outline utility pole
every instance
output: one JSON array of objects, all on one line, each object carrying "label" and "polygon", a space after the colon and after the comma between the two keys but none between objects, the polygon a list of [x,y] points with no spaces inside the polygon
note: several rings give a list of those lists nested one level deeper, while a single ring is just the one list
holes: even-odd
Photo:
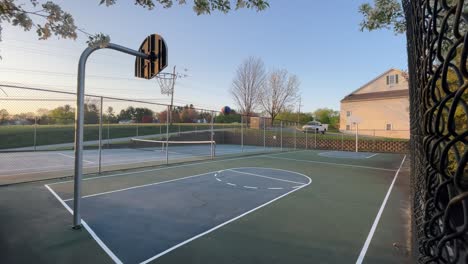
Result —
[{"label": "utility pole", "polygon": [[172,120],[173,104],[174,92],[175,86],[175,82],[177,78],[176,73],[176,66],[174,66],[173,71],[173,79],[174,77],[172,84],[171,95],[170,112],[170,125],[172,125],[172,122],[173,118]]}]

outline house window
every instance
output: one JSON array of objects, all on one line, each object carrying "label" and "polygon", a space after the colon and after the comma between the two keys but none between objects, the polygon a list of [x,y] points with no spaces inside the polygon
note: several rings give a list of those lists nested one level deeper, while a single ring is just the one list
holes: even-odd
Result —
[{"label": "house window", "polygon": [[398,84],[398,74],[394,75],[388,75],[387,78],[387,85],[391,85]]},{"label": "house window", "polygon": [[392,124],[391,123],[387,123],[386,126],[386,130],[388,131],[392,130]]},{"label": "house window", "polygon": [[351,115],[351,111],[347,111],[346,114],[347,117],[350,117]]},{"label": "house window", "polygon": [[346,125],[346,130],[350,130],[350,125]]}]

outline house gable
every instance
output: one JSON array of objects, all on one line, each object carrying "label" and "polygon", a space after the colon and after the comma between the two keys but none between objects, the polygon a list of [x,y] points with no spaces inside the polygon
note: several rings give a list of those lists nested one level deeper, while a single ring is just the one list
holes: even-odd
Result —
[{"label": "house gable", "polygon": [[[387,92],[399,90],[408,90],[408,85],[407,74],[400,70],[392,68],[388,70],[372,80],[351,93],[350,95],[355,94],[377,93],[378,92]],[[390,84],[386,83],[389,76],[399,76],[397,77],[393,77],[397,79],[397,83]]]}]

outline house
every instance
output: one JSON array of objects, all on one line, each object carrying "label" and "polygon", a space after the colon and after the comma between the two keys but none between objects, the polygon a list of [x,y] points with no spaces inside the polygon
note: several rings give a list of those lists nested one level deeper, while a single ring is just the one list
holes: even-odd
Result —
[{"label": "house", "polygon": [[393,68],[388,70],[351,93],[341,100],[340,121],[340,131],[347,133],[355,133],[357,128],[359,135],[365,135],[386,137],[399,138],[409,138],[409,100],[408,77],[406,72]]}]

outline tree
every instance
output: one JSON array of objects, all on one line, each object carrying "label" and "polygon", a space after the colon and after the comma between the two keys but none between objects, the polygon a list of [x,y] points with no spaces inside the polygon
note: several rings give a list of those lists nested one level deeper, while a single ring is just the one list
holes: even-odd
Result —
[{"label": "tree", "polygon": [[96,104],[90,103],[86,104],[84,104],[84,119],[86,124],[98,124],[99,122],[99,110]]},{"label": "tree", "polygon": [[74,110],[71,106],[67,104],[68,105],[61,106],[54,109],[49,112],[49,116],[51,124],[68,124],[73,123],[74,119]]},{"label": "tree", "polygon": [[320,108],[316,110],[315,110],[313,114],[315,118],[315,120],[320,122],[324,124],[328,124],[333,127],[337,128],[339,121],[340,114],[339,111],[336,111],[332,109],[326,108]]},{"label": "tree", "polygon": [[359,8],[359,11],[364,17],[363,21],[360,23],[361,31],[367,30],[371,31],[384,28],[387,29],[392,29],[395,33],[400,34],[406,32],[406,23],[403,10],[401,4],[398,0],[374,0],[374,5],[367,3],[362,4]]},{"label": "tree", "polygon": [[298,113],[290,111],[286,111],[279,113],[276,118],[282,120],[297,122],[299,115],[299,123],[303,124],[313,120],[313,118],[311,114],[309,113]]},{"label": "tree", "polygon": [[[77,27],[73,17],[70,13],[63,11],[60,6],[53,1],[49,0],[29,0],[29,3],[20,3],[16,0],[0,0],[0,42],[2,35],[2,24],[7,23],[21,28],[26,31],[30,31],[34,27],[40,40],[44,40],[49,38],[53,35],[66,39],[76,39],[79,31],[89,36],[88,44],[91,46],[104,45],[110,41],[110,37],[101,33],[92,35]],[[268,0],[238,0],[234,1],[228,0],[193,0],[193,9],[198,15],[205,14],[209,14],[213,11],[219,11],[227,14],[232,8],[235,2],[235,9],[244,8],[251,8],[260,11],[269,7]],[[186,4],[187,0],[134,0],[134,4],[150,10],[158,6],[165,8],[171,8],[175,2],[180,5]],[[96,0],[100,5],[111,6],[115,4],[118,0]]]},{"label": "tree", "polygon": [[0,109],[0,124],[6,121],[9,116],[9,112],[5,109]]},{"label": "tree", "polygon": [[106,110],[106,114],[104,115],[104,119],[110,123],[115,123],[117,121],[117,117],[115,116],[113,107],[109,106],[108,107]]},{"label": "tree", "polygon": [[265,69],[263,61],[259,58],[253,57],[249,57],[238,67],[230,91],[231,95],[235,101],[240,110],[240,114],[249,115],[258,107],[258,101],[262,87],[264,86],[266,77]]},{"label": "tree", "polygon": [[184,108],[180,113],[180,122],[187,123],[193,123],[196,118],[197,120],[198,115],[199,115],[197,111],[195,109],[186,107],[188,108]]},{"label": "tree", "polygon": [[278,114],[287,109],[291,108],[296,101],[297,100],[300,82],[297,76],[289,74],[286,70],[282,69],[280,70],[275,70],[269,73],[267,80],[261,92],[260,103],[263,109],[270,117],[273,124],[273,120],[274,121]]}]

